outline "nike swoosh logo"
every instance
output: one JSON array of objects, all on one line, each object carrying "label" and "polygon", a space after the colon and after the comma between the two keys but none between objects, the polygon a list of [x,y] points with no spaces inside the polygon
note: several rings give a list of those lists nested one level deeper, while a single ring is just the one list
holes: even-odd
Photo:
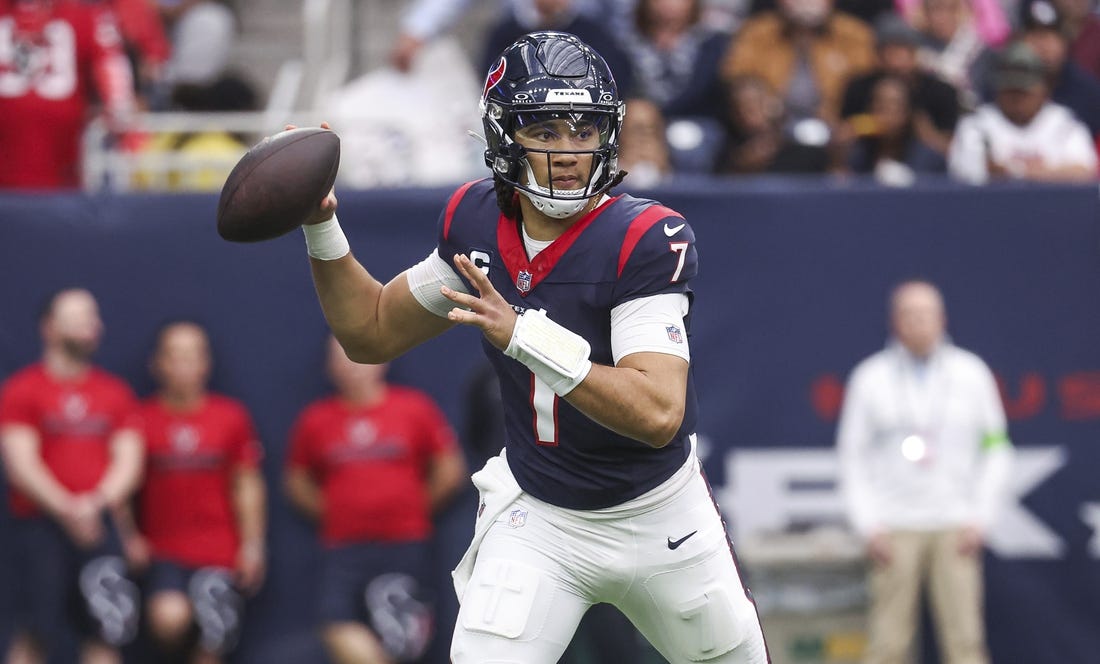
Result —
[{"label": "nike swoosh logo", "polygon": [[667,237],[671,237],[677,233],[684,228],[686,224],[682,223],[676,226],[671,227],[666,223],[663,230]]},{"label": "nike swoosh logo", "polygon": [[679,539],[674,541],[669,537],[667,543],[669,550],[675,550],[688,539],[698,532],[694,531]]}]

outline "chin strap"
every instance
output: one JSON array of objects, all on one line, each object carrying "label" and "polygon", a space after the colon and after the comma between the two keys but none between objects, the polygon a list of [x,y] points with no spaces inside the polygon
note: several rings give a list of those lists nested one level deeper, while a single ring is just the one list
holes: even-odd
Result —
[{"label": "chin strap", "polygon": [[535,193],[523,189],[519,190],[529,198],[538,211],[550,217],[560,219],[574,215],[578,212],[589,202],[589,198],[583,197],[586,192],[586,189],[564,190],[557,192],[569,197],[564,199],[551,197],[551,190],[538,184],[529,161],[524,161],[527,172],[529,186],[540,193]]}]

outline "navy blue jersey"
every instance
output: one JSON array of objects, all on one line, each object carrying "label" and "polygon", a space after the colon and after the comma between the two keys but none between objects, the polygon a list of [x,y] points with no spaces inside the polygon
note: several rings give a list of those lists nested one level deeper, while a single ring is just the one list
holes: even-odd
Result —
[{"label": "navy blue jersey", "polygon": [[[551,319],[585,338],[591,344],[591,361],[613,366],[610,314],[615,306],[634,299],[665,293],[690,293],[688,283],[698,270],[693,231],[678,213],[655,202],[622,195],[612,198],[577,222],[529,262],[518,223],[500,214],[491,179],[465,184],[451,198],[440,220],[438,254],[449,263],[457,253],[467,255],[490,279],[495,289],[518,311],[543,308]],[[500,377],[509,465],[523,490],[544,502],[572,509],[602,509],[630,500],[662,483],[682,465],[689,450],[688,437],[695,429],[697,407],[693,382],[689,374],[686,409],[681,428],[668,446],[658,449],[616,433],[595,422],[556,395],[523,364],[508,357],[483,339],[485,351]],[[673,327],[667,330],[670,336],[688,333]]]}]

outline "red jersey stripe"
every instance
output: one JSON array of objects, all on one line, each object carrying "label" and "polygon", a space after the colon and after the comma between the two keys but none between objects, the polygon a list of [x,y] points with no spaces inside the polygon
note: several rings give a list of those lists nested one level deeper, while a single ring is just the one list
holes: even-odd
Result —
[{"label": "red jersey stripe", "polygon": [[465,183],[453,193],[446,206],[443,233],[443,237],[447,239],[455,211],[468,189],[481,180],[480,179]]},{"label": "red jersey stripe", "polygon": [[683,218],[680,214],[669,208],[659,205],[655,205],[648,208],[636,217],[631,223],[628,229],[621,248],[618,263],[617,276],[621,276],[627,262],[634,249],[643,236],[653,225],[662,220],[670,217]]}]

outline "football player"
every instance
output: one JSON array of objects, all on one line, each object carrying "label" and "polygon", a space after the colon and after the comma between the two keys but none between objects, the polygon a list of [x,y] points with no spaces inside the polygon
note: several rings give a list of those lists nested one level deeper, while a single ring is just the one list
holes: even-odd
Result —
[{"label": "football player", "polygon": [[669,662],[763,663],[769,659],[754,603],[743,585],[727,535],[694,451],[696,400],[690,372],[689,325],[697,257],[693,231],[681,214],[654,201],[609,193],[625,174],[616,168],[624,105],[604,59],[571,34],[547,32],[529,34],[507,48],[487,75],[481,105],[491,178],[465,184],[453,194],[440,217],[437,248],[422,262],[382,285],[355,259],[335,217],[336,199],[330,194],[304,228],[314,281],[325,316],[349,357],[360,362],[382,363],[458,324],[480,328],[484,350],[499,375],[505,411],[506,448],[472,478],[482,495],[473,541],[453,575],[461,606],[450,650],[453,662],[521,661],[529,664],[557,662],[587,608],[602,601],[619,607]]}]

